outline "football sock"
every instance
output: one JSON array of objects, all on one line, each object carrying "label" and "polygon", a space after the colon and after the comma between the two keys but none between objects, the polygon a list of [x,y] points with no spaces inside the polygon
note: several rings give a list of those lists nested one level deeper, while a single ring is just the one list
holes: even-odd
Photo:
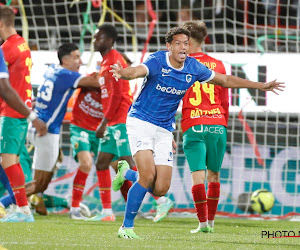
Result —
[{"label": "football sock", "polygon": [[84,173],[79,168],[73,182],[72,199],[72,207],[79,207],[79,204],[82,199],[83,192],[85,187],[87,176],[88,178],[88,173]]},{"label": "football sock", "polygon": [[135,218],[143,200],[147,192],[147,189],[143,187],[137,182],[135,182],[129,190],[128,195],[128,199],[126,204],[125,213],[123,224],[124,228],[132,228],[134,225],[134,218]]},{"label": "football sock", "polygon": [[[15,204],[16,203],[12,188],[11,187],[9,181],[5,172],[1,165],[0,166],[0,180],[4,187],[8,192],[9,194],[7,199],[8,205],[12,204],[13,203]],[[2,199],[0,199],[0,201],[5,207],[7,206],[3,203],[2,203]]]},{"label": "football sock", "polygon": [[154,196],[153,197],[153,198],[157,198],[156,201],[157,205],[159,205],[165,203],[167,200],[165,196],[160,197]]},{"label": "football sock", "polygon": [[73,213],[80,212],[80,207],[71,207],[70,209],[70,213]]},{"label": "football sock", "polygon": [[200,184],[192,186],[192,193],[194,201],[195,209],[196,207],[197,216],[200,222],[201,228],[205,227],[208,225],[207,222],[208,217],[207,206],[207,202],[205,189],[205,185],[203,184]]},{"label": "football sock", "polygon": [[214,221],[215,215],[216,215],[217,209],[220,193],[220,183],[218,182],[210,182],[208,183],[207,198],[208,216],[208,220],[210,221]]},{"label": "football sock", "polygon": [[5,208],[12,204],[16,204],[15,203],[12,199],[10,194],[6,195],[2,197],[1,196],[0,202],[3,206]]},{"label": "football sock", "polygon": [[208,220],[208,224],[210,227],[214,227],[214,220]]},{"label": "football sock", "polygon": [[62,198],[53,196],[49,196],[44,194],[43,196],[44,202],[46,207],[62,207],[67,208],[69,207],[68,202],[65,198]]},{"label": "football sock", "polygon": [[97,173],[99,185],[100,195],[102,203],[103,209],[111,208],[111,181],[110,170],[108,169],[106,170],[100,170],[102,171],[97,170]]},{"label": "football sock", "polygon": [[129,169],[125,172],[127,173],[124,173],[124,177],[125,179],[133,182],[133,183],[137,181],[138,179],[138,172],[137,172],[133,170]]},{"label": "football sock", "polygon": [[9,167],[4,170],[8,178],[15,197],[16,203],[19,207],[27,206],[28,204],[25,189],[25,179],[24,174],[21,167],[20,162]]},{"label": "football sock", "polygon": [[112,215],[113,214],[112,209],[113,208],[108,208],[110,209],[102,209],[101,213],[102,212],[104,214],[108,215]]},{"label": "football sock", "polygon": [[125,202],[127,202],[127,195],[129,190],[132,185],[132,183],[128,180],[126,180],[123,184],[121,188],[120,189],[121,193],[124,198]]},{"label": "football sock", "polygon": [[20,207],[20,211],[25,214],[31,214],[31,211],[28,205],[24,206],[22,206]]}]

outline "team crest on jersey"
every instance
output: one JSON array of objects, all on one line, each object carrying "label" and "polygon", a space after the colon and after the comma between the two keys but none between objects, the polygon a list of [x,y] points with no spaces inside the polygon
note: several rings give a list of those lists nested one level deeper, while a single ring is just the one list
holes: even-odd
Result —
[{"label": "team crest on jersey", "polygon": [[189,73],[187,76],[186,74],[186,80],[189,84],[192,79],[192,77]]}]

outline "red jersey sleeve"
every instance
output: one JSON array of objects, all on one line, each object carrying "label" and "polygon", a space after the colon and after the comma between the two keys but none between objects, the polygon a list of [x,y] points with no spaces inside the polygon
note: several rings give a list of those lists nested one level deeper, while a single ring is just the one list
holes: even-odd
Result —
[{"label": "red jersey sleeve", "polygon": [[119,60],[124,68],[128,67],[124,59],[120,53],[115,50],[111,50],[108,54],[104,56],[101,64],[101,68],[99,74],[101,93],[101,100],[103,108],[104,117],[108,119],[108,126],[110,126],[122,123],[126,123],[127,113],[130,106],[132,102],[132,95],[130,89],[129,81],[120,79],[117,82],[110,71],[110,65],[117,63]]}]

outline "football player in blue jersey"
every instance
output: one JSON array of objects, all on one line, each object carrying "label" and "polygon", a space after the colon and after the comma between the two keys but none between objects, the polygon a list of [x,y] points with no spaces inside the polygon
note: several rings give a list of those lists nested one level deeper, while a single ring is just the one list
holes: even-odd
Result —
[{"label": "football player in blue jersey", "polygon": [[122,68],[120,63],[111,66],[111,71],[116,79],[125,79],[129,80],[141,77],[145,77],[141,91],[138,97],[131,107],[128,114],[126,125],[132,154],[134,157],[139,174],[139,180],[133,184],[128,193],[128,197],[123,224],[118,231],[118,237],[136,239],[140,239],[133,230],[134,220],[140,206],[147,191],[149,191],[158,196],[162,196],[166,194],[171,184],[171,180],[173,160],[172,145],[173,136],[172,132],[175,128],[175,115],[180,101],[188,89],[197,81],[203,84],[207,82],[229,88],[255,88],[264,91],[273,91],[280,90],[284,87],[282,83],[274,81],[267,83],[254,82],[233,76],[225,75],[212,71],[192,57],[188,57],[188,53],[190,32],[186,29],[181,27],[174,27],[166,35],[166,41],[167,51],[159,51],[149,56],[145,62],[135,67]]},{"label": "football player in blue jersey", "polygon": [[[72,43],[67,43],[60,46],[58,50],[58,57],[60,65],[56,66],[50,65],[44,76],[45,80],[44,83],[39,86],[37,95],[35,111],[39,118],[47,123],[48,131],[44,137],[37,137],[31,136],[32,143],[35,147],[32,166],[35,171],[34,174],[35,188],[33,188],[31,193],[27,193],[27,197],[36,193],[42,200],[42,193],[46,190],[55,170],[55,165],[59,152],[59,135],[62,122],[66,112],[68,101],[77,87],[94,87],[99,88],[97,74],[93,74],[89,76],[82,76],[78,71],[82,63],[78,47]],[[29,133],[33,136],[34,132],[29,129]]]}]

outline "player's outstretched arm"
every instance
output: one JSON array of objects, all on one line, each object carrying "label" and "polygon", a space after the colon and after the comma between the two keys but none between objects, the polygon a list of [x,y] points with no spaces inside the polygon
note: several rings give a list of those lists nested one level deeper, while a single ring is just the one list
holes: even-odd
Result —
[{"label": "player's outstretched arm", "polygon": [[110,66],[111,68],[110,73],[111,71],[113,76],[116,80],[120,79],[129,80],[135,79],[140,77],[144,77],[147,75],[147,71],[145,67],[141,65],[135,66],[136,67],[131,67],[131,66],[124,69],[119,61],[117,62],[119,63]]},{"label": "player's outstretched arm", "polygon": [[264,91],[271,91],[277,94],[279,94],[275,91],[277,90],[282,92],[285,87],[283,82],[278,82],[275,80],[272,81],[267,83],[257,82],[250,81],[245,79],[234,76],[221,74],[216,72],[215,73],[215,77],[208,83],[210,83],[222,86],[228,88],[249,88],[258,89]]},{"label": "player's outstretched arm", "polygon": [[21,114],[25,116],[28,120],[32,122],[34,127],[36,127],[39,136],[40,135],[41,136],[46,134],[47,130],[46,124],[44,122],[37,118],[36,114],[29,109],[24,103],[19,96],[16,91],[12,88],[10,84],[6,78],[1,78],[0,81],[0,95],[7,104]]},{"label": "player's outstretched arm", "polygon": [[77,87],[79,88],[80,87],[93,87],[98,88],[100,87],[98,78],[98,74],[95,72],[90,75],[84,77],[80,79],[80,80]]}]

